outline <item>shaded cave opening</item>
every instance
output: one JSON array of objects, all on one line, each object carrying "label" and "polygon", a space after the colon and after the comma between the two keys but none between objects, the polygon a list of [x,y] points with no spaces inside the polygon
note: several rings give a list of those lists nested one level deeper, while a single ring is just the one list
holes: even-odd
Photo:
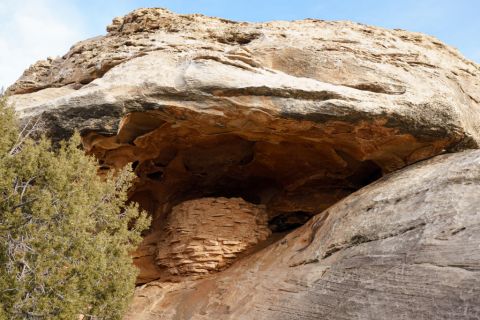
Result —
[{"label": "shaded cave opening", "polygon": [[304,224],[311,217],[321,212],[347,195],[376,180],[382,176],[382,169],[372,161],[357,161],[342,152],[337,152],[348,165],[337,171],[322,154],[322,150],[306,145],[302,146],[293,142],[283,142],[276,145],[260,141],[250,141],[235,135],[221,135],[212,137],[204,137],[187,147],[177,145],[162,149],[159,157],[140,161],[136,160],[131,165],[138,178],[131,192],[130,200],[139,203],[141,208],[149,212],[154,220],[152,228],[159,227],[175,206],[185,201],[204,198],[240,198],[249,203],[264,206],[268,212],[270,229],[274,232],[290,231]]},{"label": "shaded cave opening", "polygon": [[[269,228],[270,238],[277,238],[305,224],[308,220],[355,191],[381,177],[384,173],[380,164],[373,160],[362,159],[347,138],[343,141],[335,141],[327,138],[314,140],[299,136],[267,132],[233,131],[225,130],[218,132],[203,123],[204,127],[188,122],[181,125],[158,118],[145,121],[145,114],[138,114],[124,121],[118,135],[113,137],[103,137],[93,134],[84,137],[84,143],[89,151],[99,159],[102,169],[120,168],[130,164],[137,177],[130,192],[130,200],[135,202],[152,216],[152,224],[134,258],[141,271],[138,283],[143,283],[163,277],[167,270],[188,270],[192,273],[210,272],[203,262],[195,264],[187,251],[180,253],[169,252],[175,262],[173,267],[164,262],[168,260],[160,254],[164,248],[161,243],[172,242],[167,247],[175,247],[180,240],[173,240],[172,230],[177,230],[181,233],[193,225],[190,221],[188,226],[172,226],[173,221],[178,224],[182,224],[174,214],[177,207],[194,200],[200,201],[192,204],[193,209],[185,209],[188,214],[182,213],[185,218],[201,209],[202,198],[214,203],[220,202],[219,210],[235,216],[237,210],[251,205],[266,213],[265,228]],[[224,260],[217,262],[217,271],[227,265],[231,253],[224,253]],[[191,269],[177,266],[182,261],[191,261]],[[231,221],[221,220],[224,225],[246,222],[235,221],[235,217],[230,217]],[[213,221],[210,216],[198,216],[198,220]],[[223,203],[229,199],[235,203],[235,208]],[[209,243],[216,243],[218,239],[203,239]],[[188,230],[193,234],[198,238],[198,231]],[[227,240],[232,244],[238,240]],[[164,238],[170,232],[170,238]],[[215,216],[215,212],[208,214]]]}]

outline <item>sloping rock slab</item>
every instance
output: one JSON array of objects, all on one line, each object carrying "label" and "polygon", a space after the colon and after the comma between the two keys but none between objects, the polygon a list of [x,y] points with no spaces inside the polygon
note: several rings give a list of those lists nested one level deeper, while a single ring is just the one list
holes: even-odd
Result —
[{"label": "sloping rock slab", "polygon": [[372,319],[476,319],[480,313],[480,151],[469,151],[461,153],[440,156],[391,174],[351,195],[314,218],[308,223],[271,246],[236,263],[230,269],[203,280],[175,283],[152,283],[137,290],[129,319],[141,320],[166,319]]}]

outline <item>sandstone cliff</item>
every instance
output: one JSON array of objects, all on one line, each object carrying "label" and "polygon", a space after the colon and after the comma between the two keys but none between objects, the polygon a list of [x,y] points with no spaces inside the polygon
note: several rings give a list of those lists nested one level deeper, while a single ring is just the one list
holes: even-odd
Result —
[{"label": "sandstone cliff", "polygon": [[[68,136],[75,130],[81,130],[85,150],[99,159],[101,173],[131,164],[138,177],[129,197],[152,215],[154,222],[141,247],[132,256],[140,269],[139,286],[129,319],[470,319],[480,316],[479,250],[480,206],[478,194],[479,152],[461,150],[477,148],[480,142],[480,66],[463,58],[456,50],[427,35],[397,30],[389,30],[352,23],[311,20],[250,24],[196,15],[177,15],[163,9],[140,9],[112,22],[106,35],[75,44],[65,56],[35,63],[7,92],[24,121],[40,120],[45,131],[57,140]],[[420,163],[414,163],[448,152],[461,152]]]},{"label": "sandstone cliff", "polygon": [[240,261],[229,269],[203,280],[176,283],[154,282],[138,289],[129,319],[153,320],[158,319],[340,319],[475,319],[480,313],[480,151],[470,151],[436,158],[391,175],[362,189],[316,216],[305,225],[269,247]]}]

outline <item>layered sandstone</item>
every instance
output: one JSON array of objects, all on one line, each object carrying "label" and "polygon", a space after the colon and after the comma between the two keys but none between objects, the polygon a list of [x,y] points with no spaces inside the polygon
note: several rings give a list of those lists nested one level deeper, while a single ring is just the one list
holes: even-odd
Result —
[{"label": "layered sandstone", "polygon": [[[469,318],[479,313],[475,277],[478,258],[472,251],[478,243],[471,231],[476,229],[476,200],[468,194],[476,184],[477,152],[441,158],[375,182],[378,178],[437,155],[477,147],[480,141],[480,67],[431,36],[399,30],[388,30],[347,22],[330,22],[311,19],[291,22],[243,23],[196,15],[177,15],[163,9],[140,9],[112,22],[106,35],[75,44],[65,56],[35,63],[7,92],[24,122],[38,120],[54,139],[66,138],[75,130],[80,130],[86,152],[99,158],[100,173],[131,165],[138,177],[129,197],[152,215],[152,226],[133,258],[140,269],[139,284],[153,281],[138,290],[130,319],[375,319],[394,314],[393,318]],[[278,237],[304,224],[281,241],[272,244]]]},{"label": "layered sandstone", "polygon": [[187,281],[179,283],[155,282],[138,289],[129,320],[184,319],[272,319],[281,320],[304,319],[475,319],[480,313],[480,151],[469,151],[457,154],[440,156],[428,161],[417,164],[381,179],[346,198],[322,213],[278,242],[240,261],[228,269],[203,280]]},{"label": "layered sandstone", "polygon": [[[479,137],[478,116],[474,111],[480,101],[478,76],[480,67],[462,57],[457,51],[426,35],[398,30],[388,30],[347,22],[329,22],[310,19],[290,22],[279,21],[253,24],[236,22],[196,15],[177,15],[163,9],[138,9],[125,17],[115,19],[106,36],[89,39],[74,45],[70,51],[62,57],[39,62],[31,67],[8,91],[22,116],[27,117],[47,112],[46,118],[57,137],[66,135],[75,129],[106,134],[117,133],[119,119],[130,112],[158,111],[161,119],[170,123],[190,119],[196,114],[209,117],[214,128],[232,131],[247,127],[255,128],[276,119],[286,119],[297,123],[334,124],[353,123],[379,124],[424,142],[441,139],[451,139],[444,146],[453,149],[457,144],[476,145]],[[128,138],[129,142],[152,127],[146,125]]]},{"label": "layered sandstone", "polygon": [[[154,251],[154,262],[158,267],[158,273],[145,272],[139,275],[139,282],[145,282],[160,278],[164,279],[175,279],[179,277],[199,276],[225,269],[243,253],[257,244],[267,239],[272,234],[268,226],[268,215],[264,207],[251,204],[240,198],[203,198],[184,202],[174,207],[165,222],[165,227],[158,231],[158,250]],[[139,266],[141,271],[145,270],[143,263],[144,257],[137,254],[133,261]]]}]

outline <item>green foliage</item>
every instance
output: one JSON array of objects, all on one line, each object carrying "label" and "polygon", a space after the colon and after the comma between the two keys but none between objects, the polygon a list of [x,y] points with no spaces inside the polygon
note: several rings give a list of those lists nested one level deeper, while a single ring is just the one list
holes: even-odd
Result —
[{"label": "green foliage", "polygon": [[86,155],[77,147],[80,143],[80,137],[76,135],[56,149],[44,138],[38,141],[20,137],[14,112],[0,100],[0,126],[3,131],[0,137],[0,319],[78,319],[81,314],[86,319],[120,319],[133,292],[136,271],[129,254],[141,241],[140,233],[148,226],[148,218],[134,205],[126,205],[127,191],[133,173],[126,171],[102,179],[98,175],[95,161]]},{"label": "green foliage", "polygon": [[0,157],[2,157],[13,147],[19,136],[19,133],[17,127],[17,123],[15,115],[13,108],[7,108],[6,105],[5,99],[0,96],[0,128],[2,128],[2,131],[0,135]]}]

